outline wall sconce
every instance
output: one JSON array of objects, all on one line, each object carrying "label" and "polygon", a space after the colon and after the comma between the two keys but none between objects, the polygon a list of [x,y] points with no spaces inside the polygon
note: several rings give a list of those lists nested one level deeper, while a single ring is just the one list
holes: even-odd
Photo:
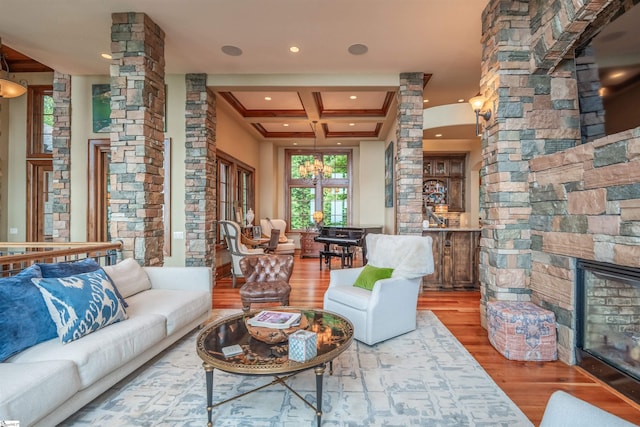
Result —
[{"label": "wall sconce", "polygon": [[491,110],[481,111],[483,106],[486,102],[486,98],[479,94],[478,95],[470,99],[469,102],[472,108],[475,113],[476,119],[476,135],[479,135],[479,117],[482,117],[486,121],[490,120],[491,114]]}]

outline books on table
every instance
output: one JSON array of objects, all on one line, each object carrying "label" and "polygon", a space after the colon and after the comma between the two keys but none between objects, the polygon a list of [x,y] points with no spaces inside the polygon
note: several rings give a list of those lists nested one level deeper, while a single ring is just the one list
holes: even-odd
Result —
[{"label": "books on table", "polygon": [[255,327],[262,327],[278,329],[286,329],[299,324],[301,313],[297,312],[266,311],[261,311],[252,318],[248,320],[248,324]]}]

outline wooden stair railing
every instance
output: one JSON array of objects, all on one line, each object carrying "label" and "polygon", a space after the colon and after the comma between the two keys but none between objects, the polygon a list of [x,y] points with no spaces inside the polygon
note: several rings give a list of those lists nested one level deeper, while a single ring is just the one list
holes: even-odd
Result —
[{"label": "wooden stair railing", "polygon": [[35,263],[69,262],[81,260],[87,258],[92,258],[102,265],[114,265],[121,257],[122,243],[118,241],[109,243],[95,242],[69,243],[35,242],[0,242],[0,277],[15,275],[23,269]]}]

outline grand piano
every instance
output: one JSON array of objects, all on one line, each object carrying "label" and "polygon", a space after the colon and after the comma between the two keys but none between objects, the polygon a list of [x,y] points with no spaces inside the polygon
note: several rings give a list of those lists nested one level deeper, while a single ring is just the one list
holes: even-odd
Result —
[{"label": "grand piano", "polygon": [[[341,259],[341,268],[349,268],[353,266],[354,247],[362,247],[363,259],[363,264],[366,264],[366,250],[365,237],[367,233],[381,233],[383,227],[379,226],[345,227],[322,227],[319,231],[319,235],[313,238],[317,242],[324,244],[324,249],[319,251],[320,265],[320,270],[322,270],[323,263],[331,270],[331,257],[337,257]],[[334,248],[337,246],[338,250],[332,249],[332,244]]]}]

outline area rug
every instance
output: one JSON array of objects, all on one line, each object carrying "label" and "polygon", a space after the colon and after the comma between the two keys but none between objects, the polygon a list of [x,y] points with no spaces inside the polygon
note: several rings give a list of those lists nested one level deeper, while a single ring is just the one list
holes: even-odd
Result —
[{"label": "area rug", "polygon": [[[430,311],[419,311],[417,330],[374,346],[368,346],[356,341],[334,361],[334,374],[324,376],[323,426],[502,426],[509,427],[533,425],[520,410],[504,393],[462,345]],[[144,366],[64,422],[62,426],[205,426],[207,421],[205,376],[201,361],[195,351],[196,331],[181,340],[162,355]],[[316,417],[312,409],[281,385],[275,385],[214,408],[213,421],[215,426],[295,427],[316,425]],[[221,401],[270,381],[271,377],[233,375],[216,370],[214,374],[214,401]],[[315,402],[315,373],[311,370],[298,375],[287,382],[299,393],[311,402]],[[235,310],[215,310],[215,315],[229,315]]]}]

